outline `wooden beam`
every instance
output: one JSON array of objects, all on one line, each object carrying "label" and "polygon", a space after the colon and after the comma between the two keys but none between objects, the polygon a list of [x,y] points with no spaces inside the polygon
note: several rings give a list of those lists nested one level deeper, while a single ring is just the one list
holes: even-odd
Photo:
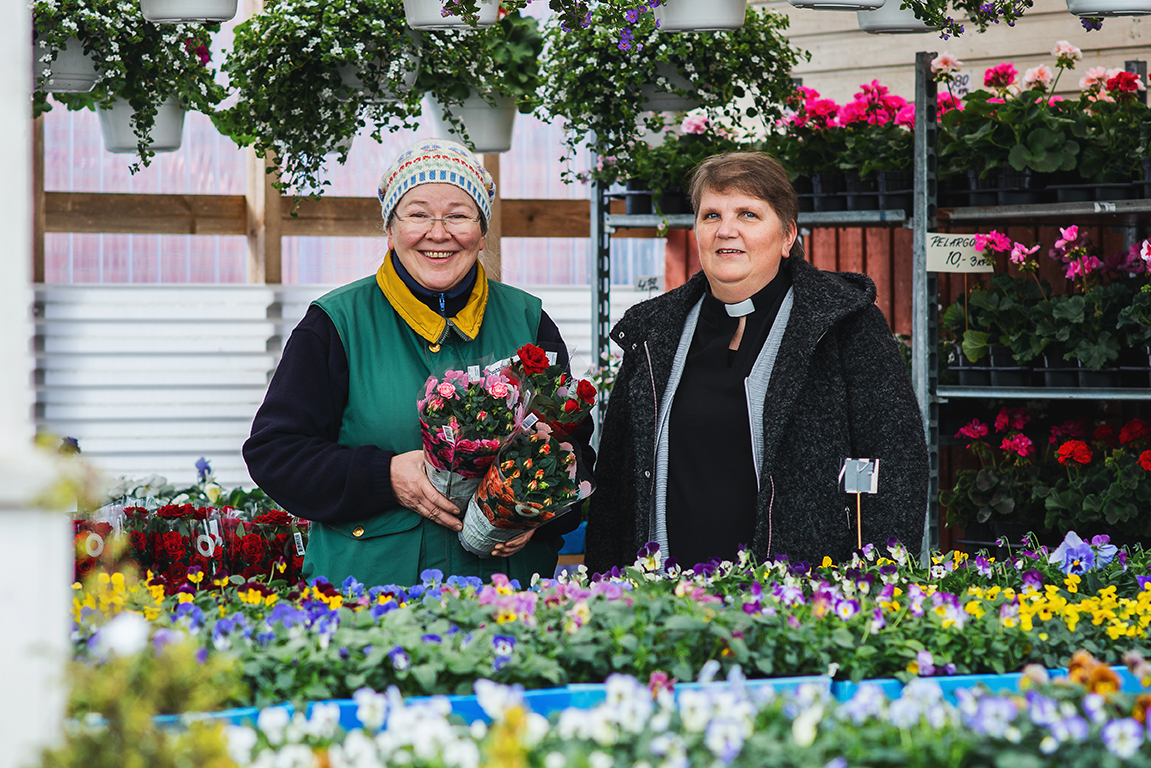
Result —
[{"label": "wooden beam", "polygon": [[482,155],[482,162],[495,183],[495,197],[492,204],[492,213],[488,232],[485,238],[485,248],[480,257],[488,277],[500,282],[502,274],[502,264],[501,239],[503,230],[502,223],[502,213],[500,167],[500,153],[487,153]]},{"label": "wooden beam", "polygon": [[44,117],[40,116],[33,121],[32,140],[32,200],[33,210],[32,233],[32,263],[31,278],[33,283],[45,283],[45,222],[46,216],[45,201]]},{"label": "wooden beam", "polygon": [[247,277],[248,283],[278,284],[282,282],[282,236],[283,200],[273,185],[276,179],[274,158],[270,154],[264,157],[258,157],[252,148],[245,148],[246,162],[246,224],[244,233],[248,239]]},{"label": "wooden beam", "polygon": [[[274,222],[264,222],[262,201],[273,191],[270,177],[264,177],[264,189],[252,189],[250,195],[120,194],[112,193],[46,192],[46,232],[230,235],[265,237],[258,249],[266,263],[278,262],[278,248],[274,259],[268,259],[268,238]],[[317,201],[278,196],[280,212],[278,236],[380,237],[383,233],[379,202],[375,197],[324,197]],[[589,236],[589,202],[578,199],[502,199],[501,206],[502,237],[531,238],[583,238]],[[657,238],[655,229],[625,229],[612,234],[617,238]]]},{"label": "wooden beam", "polygon": [[121,194],[113,193],[45,192],[45,232],[165,234],[245,235],[245,198],[239,195]]}]

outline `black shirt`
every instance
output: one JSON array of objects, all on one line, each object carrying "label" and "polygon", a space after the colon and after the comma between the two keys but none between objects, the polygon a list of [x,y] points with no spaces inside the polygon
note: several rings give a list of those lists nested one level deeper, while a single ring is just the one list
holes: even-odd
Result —
[{"label": "black shirt", "polygon": [[755,527],[757,487],[745,384],[792,282],[782,263],[776,278],[752,297],[756,310],[748,315],[738,350],[728,349],[740,319],[728,315],[724,305],[707,290],[670,414],[668,441],[668,475],[665,516],[669,553],[683,568],[715,558],[735,560],[740,544],[751,545]]}]

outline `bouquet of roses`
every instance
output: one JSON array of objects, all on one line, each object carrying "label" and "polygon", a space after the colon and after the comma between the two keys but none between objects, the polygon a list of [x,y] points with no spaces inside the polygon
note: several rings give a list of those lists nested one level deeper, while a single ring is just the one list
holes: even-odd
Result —
[{"label": "bouquet of roses", "polygon": [[520,348],[510,370],[511,375],[520,380],[527,411],[533,413],[559,434],[567,435],[584,420],[595,403],[597,391],[594,385],[585,378],[577,381],[538,346],[528,344]]},{"label": "bouquet of roses", "polygon": [[426,472],[433,485],[460,509],[464,510],[498,451],[512,434],[519,420],[521,411],[517,407],[520,395],[517,384],[499,371],[500,365],[483,370],[472,365],[467,371],[449,370],[439,377],[428,377],[422,398],[417,403],[424,450]]},{"label": "bouquet of roses", "polygon": [[241,575],[246,579],[285,580],[290,584],[300,580],[309,529],[308,521],[296,518],[287,512],[277,509],[260,512],[236,510],[225,507],[221,521],[225,567],[230,574]]},{"label": "bouquet of roses", "polygon": [[590,495],[593,489],[590,479],[582,477],[574,445],[557,439],[549,425],[529,414],[524,420],[523,427],[500,451],[496,461],[484,476],[468,507],[459,539],[465,549],[482,558],[489,557],[495,545],[513,538],[569,511],[575,503]]}]

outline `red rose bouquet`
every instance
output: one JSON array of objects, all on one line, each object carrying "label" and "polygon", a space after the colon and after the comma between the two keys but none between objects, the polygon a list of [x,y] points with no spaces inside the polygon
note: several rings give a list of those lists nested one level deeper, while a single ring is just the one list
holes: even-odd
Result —
[{"label": "red rose bouquet", "polygon": [[82,583],[95,567],[111,563],[112,542],[110,541],[113,528],[111,523],[78,518],[73,520],[75,553],[74,562],[74,581]]},{"label": "red rose bouquet", "polygon": [[279,509],[255,513],[228,509],[221,521],[222,525],[226,568],[229,573],[242,576],[246,579],[284,580],[292,584],[300,579],[307,539],[308,524]]},{"label": "red rose bouquet", "polygon": [[577,381],[561,366],[555,363],[543,349],[529,343],[519,349],[517,355],[518,359],[511,368],[512,375],[520,379],[527,410],[549,425],[558,434],[567,435],[587,417],[596,400],[597,389],[589,380],[583,379]]},{"label": "red rose bouquet", "polygon": [[473,367],[468,371],[451,370],[438,377],[428,377],[422,399],[417,402],[424,450],[426,472],[433,486],[463,511],[498,452],[512,434],[519,420],[517,405],[520,393],[516,383],[503,374]]},{"label": "red rose bouquet", "polygon": [[484,476],[474,497],[469,504],[459,539],[465,549],[482,558],[489,557],[495,545],[513,538],[569,511],[575,503],[591,494],[593,487],[589,479],[582,478],[574,445],[556,439],[550,426],[543,422],[529,423],[530,417],[525,422],[526,431],[518,432],[500,452],[496,461]]}]

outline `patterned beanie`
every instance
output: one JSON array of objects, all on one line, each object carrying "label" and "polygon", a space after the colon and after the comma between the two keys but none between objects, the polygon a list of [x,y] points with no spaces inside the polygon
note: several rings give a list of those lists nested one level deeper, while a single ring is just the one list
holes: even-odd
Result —
[{"label": "patterned beanie", "polygon": [[403,195],[416,186],[427,183],[446,183],[455,185],[467,192],[475,201],[486,223],[491,221],[491,209],[495,194],[495,182],[476,156],[460,143],[444,139],[428,139],[414,143],[403,151],[381,178],[378,194],[381,203],[383,219],[386,223]]}]

